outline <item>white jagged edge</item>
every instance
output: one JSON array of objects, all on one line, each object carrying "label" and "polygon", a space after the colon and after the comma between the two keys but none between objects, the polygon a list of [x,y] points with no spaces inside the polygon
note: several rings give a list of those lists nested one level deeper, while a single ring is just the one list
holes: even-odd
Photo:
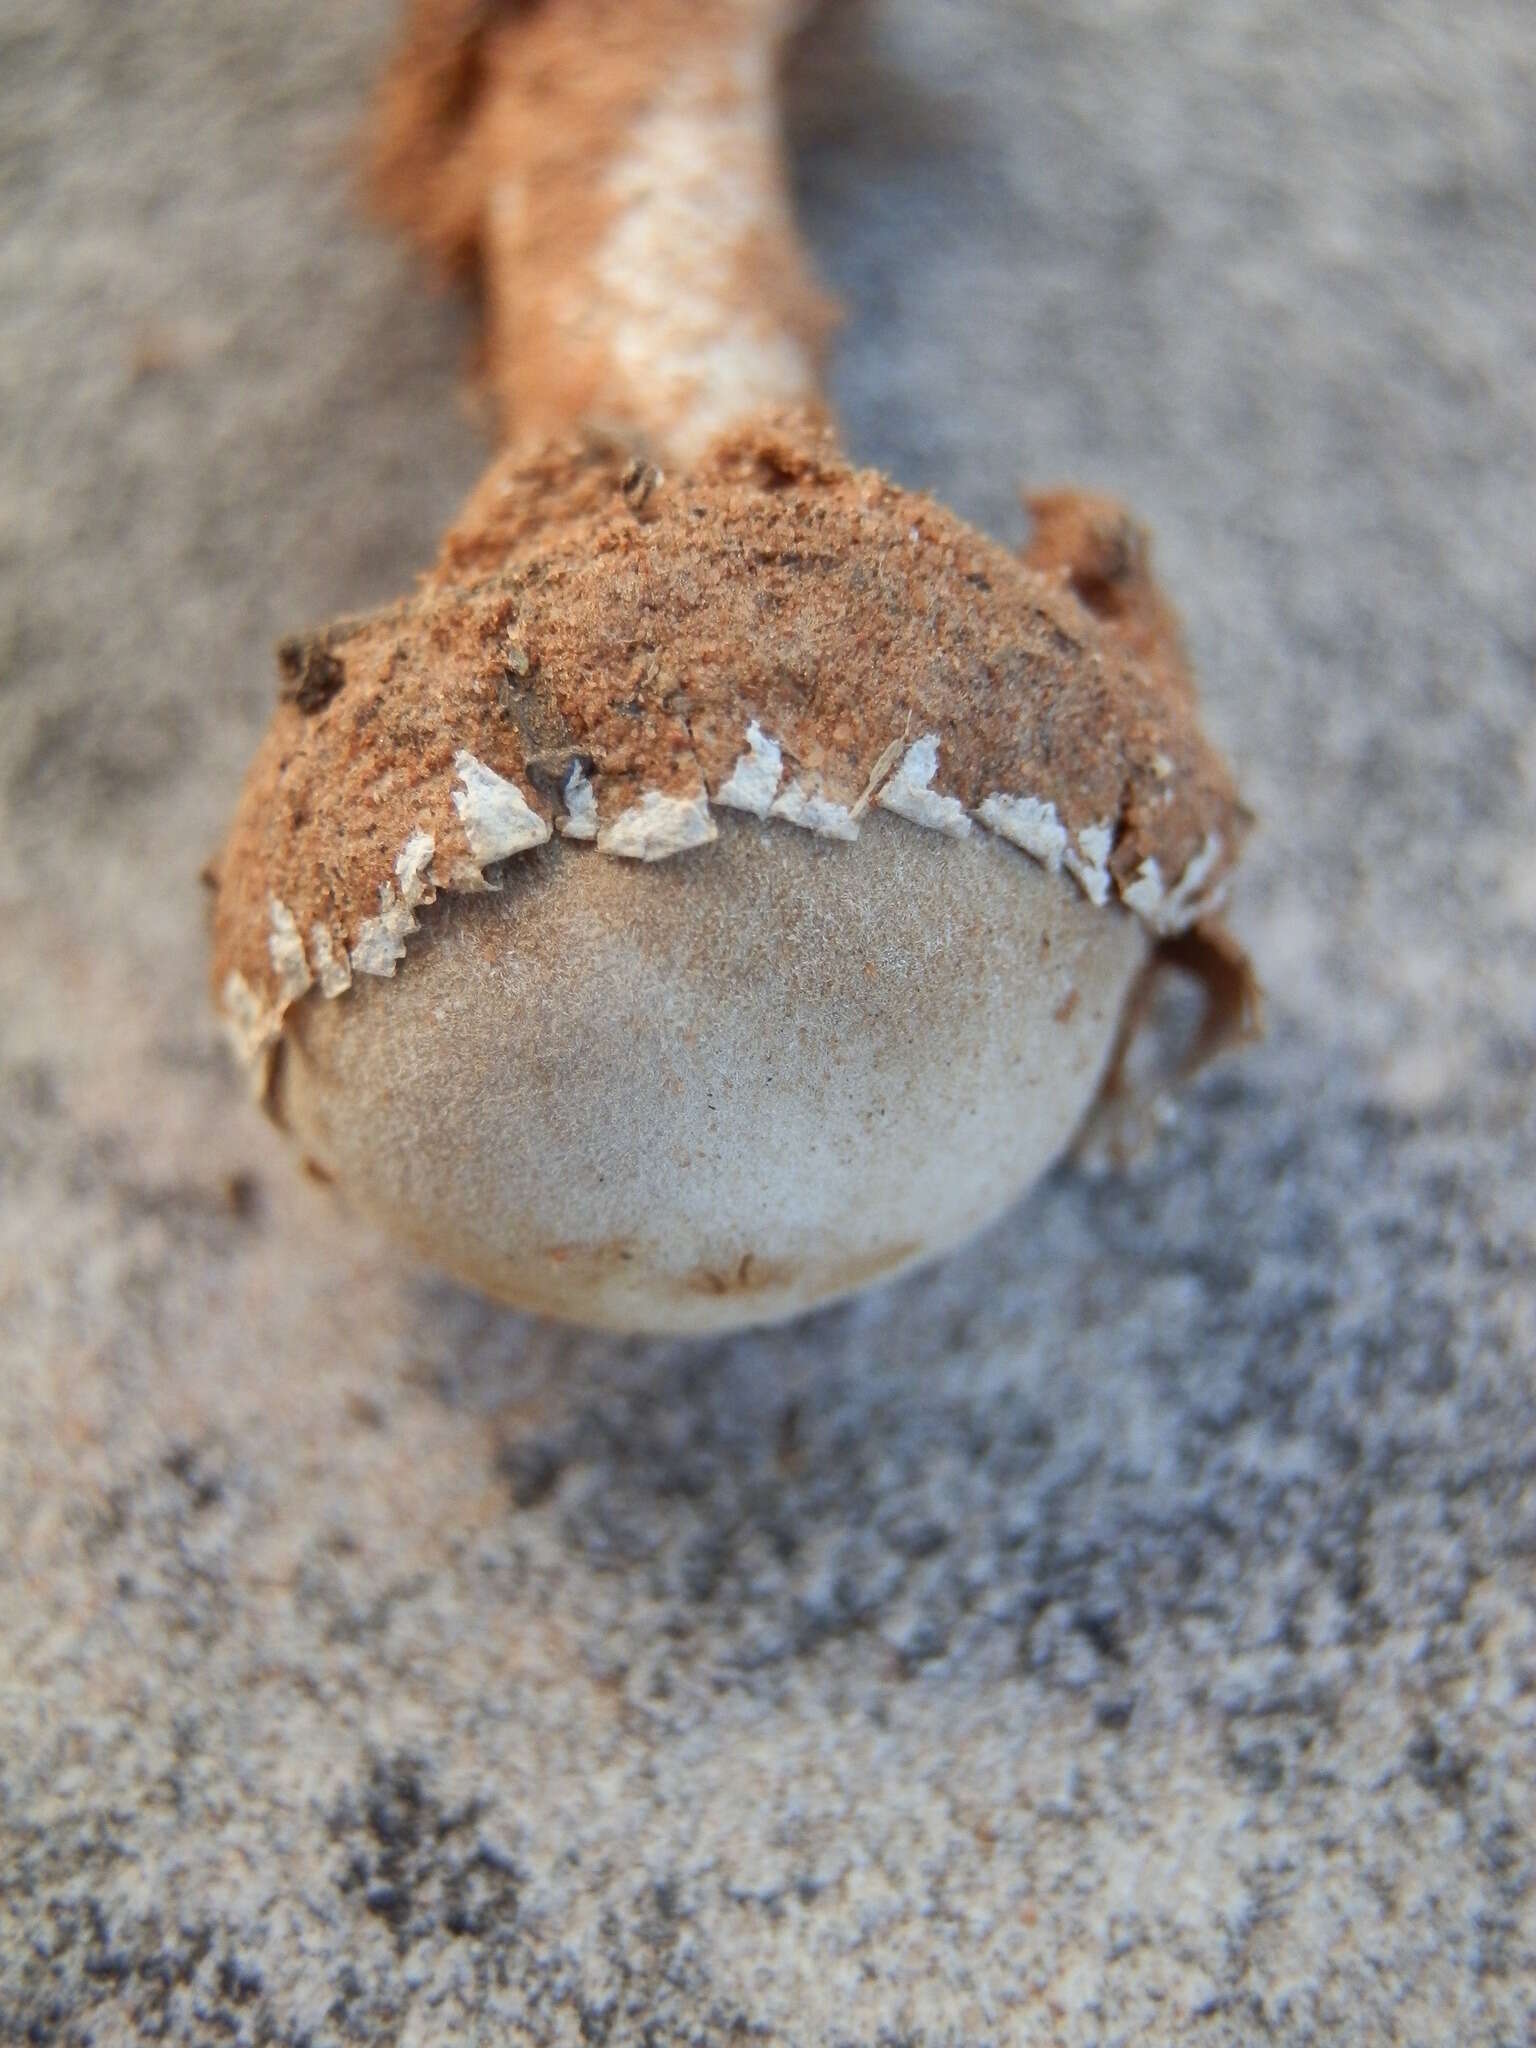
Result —
[{"label": "white jagged edge", "polygon": [[[391,977],[418,922],[415,912],[443,889],[465,892],[494,887],[485,870],[551,839],[551,829],[517,786],[462,749],[453,762],[459,784],[452,796],[471,855],[442,878],[434,870],[435,839],[422,829],[412,833],[396,859],[394,877],[381,885],[379,914],[363,921],[351,953],[323,922],[311,924],[307,946],[288,907],[274,896],[269,903],[268,955],[279,985],[276,1003],[266,1005],[236,969],[227,976],[221,992],[225,1026],[246,1064],[258,1065],[279,1036],[283,1011],[315,985],[326,999],[346,993],[356,974]],[[850,842],[858,839],[860,818],[871,801],[917,825],[958,839],[970,836],[972,819],[959,799],[935,791],[940,739],[932,732],[905,746],[899,739],[884,751],[860,800],[850,807],[795,779],[785,788],[783,747],[753,718],[746,727],[746,748],[714,795],[715,804]],[[681,797],[650,790],[606,825],[600,823],[593,784],[582,762],[567,771],[557,829],[566,840],[595,842],[599,851],[620,858],[656,862],[717,839],[706,788]],[[1114,883],[1108,865],[1116,837],[1112,820],[1070,833],[1050,800],[998,791],[982,799],[974,817],[1053,873],[1068,872],[1095,906],[1107,904]],[[1220,836],[1212,832],[1171,887],[1151,855],[1119,893],[1126,906],[1162,937],[1184,930],[1220,906],[1228,882],[1205,888],[1224,851]]]},{"label": "white jagged edge", "polygon": [[[434,901],[439,887],[464,892],[487,888],[486,868],[549,840],[550,828],[515,785],[462,749],[453,763],[460,785],[452,794],[472,859],[456,862],[445,878],[434,872],[435,839],[420,828],[411,834],[396,859],[393,878],[380,885],[378,915],[363,920],[351,952],[322,921],[311,924],[307,948],[290,909],[275,896],[269,902],[268,954],[279,985],[276,1002],[265,1004],[237,969],[229,972],[220,995],[225,1025],[244,1063],[257,1068],[278,1038],[285,1009],[317,984],[323,997],[334,999],[349,990],[356,973],[388,979],[405,952],[405,940],[418,928],[417,909]],[[581,806],[568,782],[566,797],[572,813],[572,836],[580,836]]]},{"label": "white jagged edge", "polygon": [[1167,937],[1185,929],[1220,906],[1227,890],[1225,878],[1203,894],[1204,886],[1222,857],[1223,843],[1219,835],[1210,833],[1171,889],[1164,883],[1158,861],[1152,855],[1143,860],[1133,881],[1121,890],[1122,900],[1157,933]]},{"label": "white jagged edge", "polygon": [[380,888],[380,910],[378,916],[364,920],[350,955],[351,971],[385,978],[392,975],[396,964],[405,954],[405,939],[417,929],[416,908],[435,899],[436,887],[430,871],[436,843],[431,835],[419,829],[411,834],[395,863],[395,882],[386,881]]},{"label": "white jagged edge", "polygon": [[931,786],[937,773],[939,738],[932,732],[909,746],[894,774],[873,801],[919,825],[958,839],[970,836],[972,822],[957,798],[937,794]]},{"label": "white jagged edge", "polygon": [[226,976],[220,992],[221,1018],[230,1041],[243,1064],[254,1069],[258,1091],[264,1078],[265,1058],[280,1033],[281,1010],[264,1004],[239,970],[231,969]]},{"label": "white jagged edge", "polygon": [[314,979],[295,920],[286,905],[274,896],[269,899],[270,929],[268,939],[268,955],[280,986],[280,1000],[284,1005],[303,996]]},{"label": "white jagged edge", "polygon": [[599,826],[595,796],[589,777],[580,761],[573,763],[562,789],[562,798],[567,815],[557,822],[557,828],[564,838],[590,842],[598,837]]},{"label": "white jagged edge", "polygon": [[597,832],[597,850],[614,856],[651,862],[715,841],[719,834],[710,814],[707,793],[702,788],[686,798],[651,791]]},{"label": "white jagged edge", "polygon": [[851,842],[859,837],[859,821],[849,806],[828,798],[797,780],[775,798],[768,811],[768,816],[830,838]]},{"label": "white jagged edge", "polygon": [[1076,849],[1069,844],[1062,855],[1062,864],[1077,881],[1091,902],[1100,908],[1108,901],[1112,879],[1107,865],[1116,839],[1113,820],[1102,824],[1086,826],[1078,830]]},{"label": "white jagged edge", "polygon": [[352,981],[350,958],[344,945],[339,947],[325,924],[317,922],[310,927],[309,949],[322,995],[327,998],[335,998],[349,989]]},{"label": "white jagged edge", "polygon": [[1068,835],[1052,803],[1029,796],[1013,796],[995,793],[984,799],[977,813],[984,825],[1028,854],[1054,873],[1060,872],[1069,844]]},{"label": "white jagged edge", "polygon": [[738,757],[728,778],[715,793],[715,803],[744,811],[765,819],[772,809],[783,773],[782,749],[777,741],[765,736],[757,720],[753,719],[747,726],[747,751]]},{"label": "white jagged edge", "polygon": [[464,749],[456,753],[454,767],[462,787],[454,791],[453,798],[474,863],[481,869],[548,841],[552,833],[549,824],[534,811],[516,785],[493,771]]}]

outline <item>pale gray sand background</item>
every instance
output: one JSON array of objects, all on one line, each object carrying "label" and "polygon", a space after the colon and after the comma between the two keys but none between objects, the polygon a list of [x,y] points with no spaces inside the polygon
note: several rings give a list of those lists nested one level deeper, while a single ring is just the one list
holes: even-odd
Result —
[{"label": "pale gray sand background", "polygon": [[1211,717],[1265,820],[1236,909],[1273,992],[1269,1043],[1196,1088],[1164,1147],[1120,1180],[1068,1172],[942,1272],[787,1332],[704,1348],[587,1339],[497,1313],[401,1264],[306,1185],[242,1101],[205,1006],[197,865],[215,843],[272,692],[276,635],[403,587],[485,452],[455,393],[463,326],[349,210],[342,151],[390,9],[331,0],[8,0],[0,11],[3,877],[0,1277],[0,2039],[36,2042],[1005,2044],[1525,2044],[1536,2008],[1536,1456],[1532,1036],[1536,1018],[1536,20],[1527,1],[887,5],[874,51],[836,38],[800,120],[803,206],[822,263],[851,308],[836,375],[854,449],[1015,536],[1015,478],[1080,477],[1125,491],[1153,521],[1204,672]]}]

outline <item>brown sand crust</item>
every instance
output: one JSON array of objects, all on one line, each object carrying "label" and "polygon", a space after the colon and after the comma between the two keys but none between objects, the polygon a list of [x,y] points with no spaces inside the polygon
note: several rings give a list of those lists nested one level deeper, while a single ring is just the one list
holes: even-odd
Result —
[{"label": "brown sand crust", "polygon": [[[502,410],[504,438],[529,446],[574,427],[606,428],[665,455],[698,395],[657,367],[653,379],[615,356],[616,305],[597,263],[620,208],[614,182],[646,114],[663,105],[682,75],[707,80],[707,100],[752,115],[769,82],[742,75],[736,58],[745,45],[776,55],[804,9],[794,0],[670,0],[415,0],[379,89],[367,136],[368,190],[378,212],[410,235],[445,279],[469,285],[484,315],[481,366]],[[787,337],[802,348],[807,372],[799,390],[777,394],[780,402],[815,403],[835,309],[811,276],[790,212],[781,150],[772,132],[739,163],[719,166],[724,190],[704,180],[697,201],[710,224],[738,211],[753,221],[714,281],[717,328],[735,324],[769,345]],[[669,360],[670,314],[645,285],[656,364]]]},{"label": "brown sand crust", "polygon": [[[996,792],[1051,803],[1068,833],[1111,826],[1110,878],[1123,895],[1152,859],[1169,884],[1218,846],[1199,893],[1203,903],[1230,867],[1247,827],[1227,767],[1200,731],[1179,646],[1151,631],[1161,600],[1128,595],[1126,630],[1074,594],[1072,557],[1031,568],[926,497],[848,465],[825,430],[781,418],[725,438],[692,473],[659,478],[622,448],[592,440],[492,465],[412,599],[283,646],[278,707],[248,779],[219,869],[214,911],[215,988],[240,975],[272,1028],[295,992],[291,950],[273,949],[274,903],[304,941],[320,925],[338,958],[376,914],[411,835],[429,833],[437,886],[473,887],[479,878],[454,798],[461,749],[516,786],[539,816],[557,826],[572,765],[587,772],[604,825],[651,793],[716,796],[745,750],[750,720],[783,749],[783,780],[861,812],[912,741],[938,737],[936,791],[972,812]],[[561,857],[606,857],[574,844]]]},{"label": "brown sand crust", "polygon": [[1110,628],[1143,666],[1161,670],[1169,694],[1180,695],[1193,712],[1196,694],[1177,614],[1151,574],[1151,537],[1116,498],[1066,486],[1051,490],[1024,493],[1022,501],[1031,519],[1031,534],[1020,556],[1025,565],[1043,574],[1060,576],[1082,604]]}]

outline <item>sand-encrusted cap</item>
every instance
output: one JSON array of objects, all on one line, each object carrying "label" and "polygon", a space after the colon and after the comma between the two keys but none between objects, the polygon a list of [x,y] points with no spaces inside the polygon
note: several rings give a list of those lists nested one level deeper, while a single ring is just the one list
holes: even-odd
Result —
[{"label": "sand-encrusted cap", "polygon": [[1197,928],[1218,905],[1247,823],[1226,765],[1201,732],[1175,626],[1148,575],[1143,537],[1116,505],[1068,493],[1037,502],[1037,537],[1021,561],[927,498],[848,464],[813,422],[776,420],[719,441],[690,473],[667,476],[597,441],[500,461],[477,489],[416,596],[282,647],[279,708],[253,767],[216,875],[215,982],[221,1008],[250,1059],[276,1040],[288,1005],[311,990],[340,997],[356,975],[389,976],[436,892],[485,889],[500,863],[558,837],[576,858],[680,858],[715,837],[718,806],[854,843],[871,804],[954,839],[985,830],[1074,881],[1095,905],[1123,904],[1161,939]]}]

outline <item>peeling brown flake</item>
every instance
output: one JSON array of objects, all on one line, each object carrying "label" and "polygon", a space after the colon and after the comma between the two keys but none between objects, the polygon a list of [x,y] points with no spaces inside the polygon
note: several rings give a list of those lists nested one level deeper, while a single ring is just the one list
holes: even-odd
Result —
[{"label": "peeling brown flake", "polygon": [[342,661],[326,646],[323,636],[289,638],[281,643],[277,651],[279,670],[279,702],[294,704],[301,713],[312,715],[324,709],[345,686],[346,672]]}]

